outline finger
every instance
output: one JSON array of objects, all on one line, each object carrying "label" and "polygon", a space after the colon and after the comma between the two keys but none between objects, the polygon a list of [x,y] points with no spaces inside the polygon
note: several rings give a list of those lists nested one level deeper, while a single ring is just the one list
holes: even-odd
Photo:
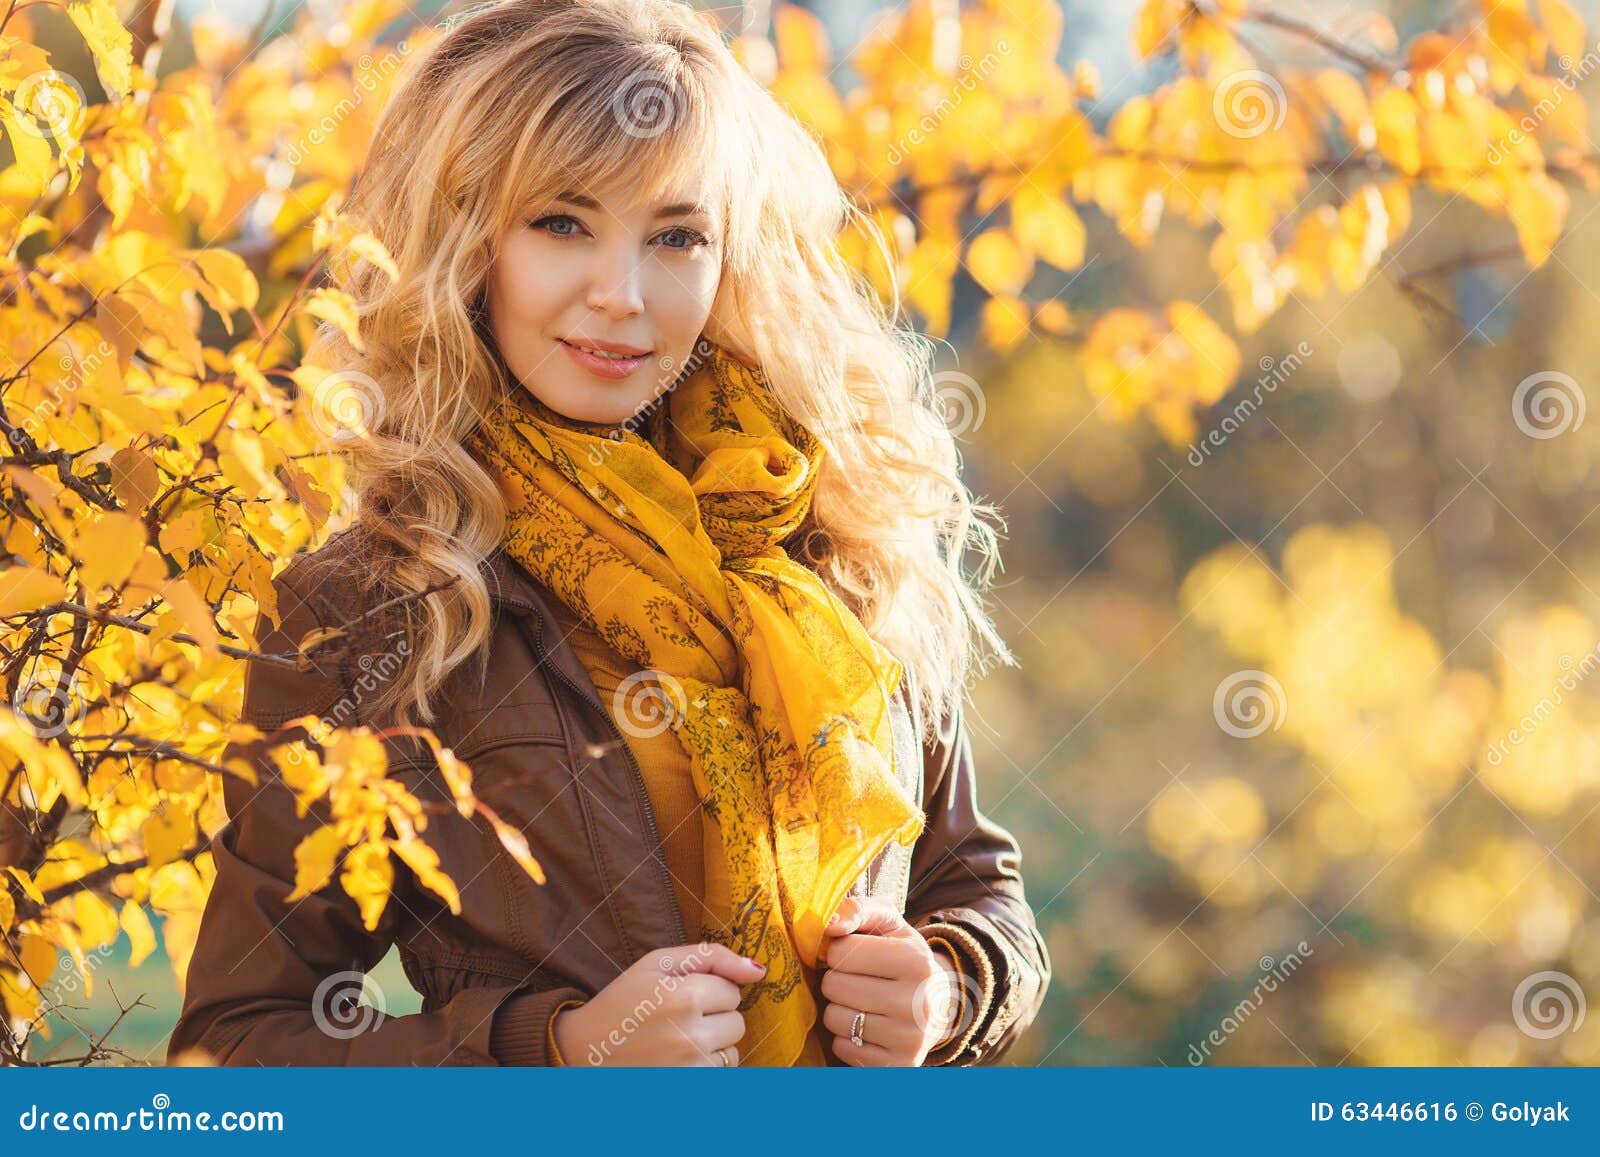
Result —
[{"label": "finger", "polygon": [[820,987],[826,1001],[843,1005],[851,1009],[887,1016],[899,1014],[902,1008],[909,1010],[909,999],[903,985],[895,981],[830,970],[823,976]]},{"label": "finger", "polygon": [[829,942],[827,965],[829,970],[894,979],[909,972],[916,963],[916,958],[902,942],[876,935],[856,933]]},{"label": "finger", "polygon": [[765,966],[739,955],[724,945],[702,940],[699,944],[672,946],[653,954],[657,967],[664,973],[679,975],[694,973],[708,973],[721,976],[737,984],[749,984],[765,974]]},{"label": "finger", "polygon": [[742,998],[739,986],[725,977],[709,974],[691,974],[676,980],[688,995],[688,1002],[696,1011],[706,1014],[729,1011],[737,1008]]},{"label": "finger", "polygon": [[[835,1036],[849,1039],[852,1025],[858,1010],[844,1003],[827,1003],[824,1008],[822,1019],[824,1027]],[[883,1043],[873,1039],[879,1028],[888,1023],[887,1018],[868,1013],[863,1024],[862,1037],[874,1043]]]},{"label": "finger", "polygon": [[[745,1034],[746,1026],[744,1017],[736,1011],[714,1013],[703,1017],[698,1027],[697,1040],[705,1053],[714,1053],[715,1049],[739,1044]],[[710,1056],[713,1063],[720,1063],[715,1056]]]},{"label": "finger", "polygon": [[[920,1038],[921,1032],[919,1025],[892,1016],[868,1012],[864,1020],[861,1035],[866,1041],[886,1047],[903,1050]],[[857,1010],[846,1004],[825,1004],[822,1017],[823,1026],[834,1035],[848,1039]]]},{"label": "finger", "polygon": [[875,897],[847,897],[836,911],[834,918],[825,928],[826,935],[838,936],[859,932],[882,935],[897,931],[905,922],[903,914],[885,900]]},{"label": "finger", "polygon": [[888,1067],[891,1063],[891,1055],[888,1050],[881,1046],[867,1041],[858,1046],[847,1035],[833,1037],[832,1046],[834,1053],[848,1064],[864,1067]]}]

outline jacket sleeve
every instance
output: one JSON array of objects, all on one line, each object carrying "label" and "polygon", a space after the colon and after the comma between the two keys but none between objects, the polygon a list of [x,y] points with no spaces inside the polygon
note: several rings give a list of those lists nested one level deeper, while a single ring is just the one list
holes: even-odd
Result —
[{"label": "jacket sleeve", "polygon": [[[291,903],[284,898],[295,889],[294,847],[328,817],[325,799],[298,817],[293,794],[263,744],[231,746],[224,757],[244,759],[255,769],[259,787],[233,774],[222,775],[227,822],[210,841],[216,869],[189,966],[183,1006],[168,1045],[168,1063],[191,1048],[224,1065],[483,1065],[548,1063],[543,1029],[558,1001],[583,994],[566,988],[532,994],[513,984],[464,988],[435,1011],[389,1016],[366,973],[383,958],[396,937],[397,915],[412,877],[396,858],[395,889],[374,931],[369,932],[336,874],[322,890]],[[270,733],[287,719],[308,713],[348,725],[357,693],[341,677],[320,668],[306,671],[250,660],[246,669],[242,719]],[[281,625],[269,630],[264,614],[257,619],[258,651],[293,655],[306,631],[328,623],[298,560],[275,581]],[[497,1024],[497,1012],[510,997],[518,1000],[519,1020]],[[539,1033],[517,1031],[521,1025],[538,1025]]]},{"label": "jacket sleeve", "polygon": [[963,1030],[929,1054],[925,1065],[984,1065],[997,1063],[1038,1015],[1052,972],[1048,951],[1024,895],[1019,848],[1013,836],[978,809],[974,762],[960,705],[944,714],[937,736],[923,744],[925,830],[913,847],[906,919],[931,941],[942,940],[961,958]]}]

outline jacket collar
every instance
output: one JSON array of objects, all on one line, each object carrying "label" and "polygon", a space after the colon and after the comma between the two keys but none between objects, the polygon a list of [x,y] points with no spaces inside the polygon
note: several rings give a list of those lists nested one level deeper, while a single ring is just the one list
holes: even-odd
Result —
[{"label": "jacket collar", "polygon": [[543,619],[551,618],[551,611],[545,595],[527,572],[511,558],[503,547],[497,547],[485,562],[490,599],[524,614],[532,613]]}]

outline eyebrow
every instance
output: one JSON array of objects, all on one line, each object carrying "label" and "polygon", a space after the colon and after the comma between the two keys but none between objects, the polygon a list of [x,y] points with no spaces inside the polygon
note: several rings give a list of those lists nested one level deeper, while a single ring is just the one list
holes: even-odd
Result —
[{"label": "eyebrow", "polygon": [[[686,215],[694,213],[710,213],[709,208],[704,203],[693,201],[685,201],[663,206],[654,213],[657,218]],[[568,192],[557,195],[556,200],[580,207],[598,211],[602,208],[595,199],[583,194],[574,192]]]}]

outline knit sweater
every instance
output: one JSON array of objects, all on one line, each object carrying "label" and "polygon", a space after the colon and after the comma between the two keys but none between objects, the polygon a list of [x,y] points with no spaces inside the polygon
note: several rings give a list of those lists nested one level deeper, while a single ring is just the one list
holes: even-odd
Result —
[{"label": "knit sweater", "polygon": [[[593,681],[601,703],[613,715],[636,760],[661,836],[664,855],[690,944],[701,940],[712,915],[703,904],[707,881],[703,849],[705,838],[717,838],[695,792],[689,758],[674,729],[663,727],[655,734],[634,724],[622,729],[616,691],[623,680],[636,673],[636,668],[558,600],[552,600],[558,628]],[[833,1033],[823,1025],[820,1014],[796,1065],[824,1065],[832,1051]],[[553,1024],[558,1013],[585,1002],[571,999],[554,1008],[547,1030],[551,1062],[565,1064],[556,1043]],[[929,936],[929,945],[943,950],[959,973],[964,969],[960,955],[945,939]],[[819,1011],[826,1004],[820,990],[821,972],[805,968],[806,977]]]}]

